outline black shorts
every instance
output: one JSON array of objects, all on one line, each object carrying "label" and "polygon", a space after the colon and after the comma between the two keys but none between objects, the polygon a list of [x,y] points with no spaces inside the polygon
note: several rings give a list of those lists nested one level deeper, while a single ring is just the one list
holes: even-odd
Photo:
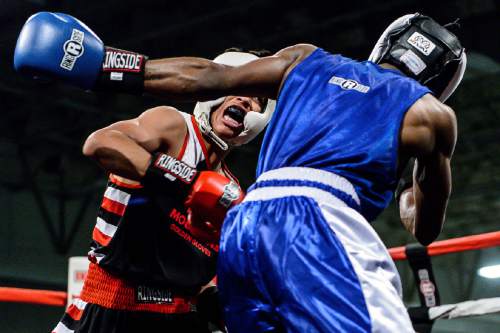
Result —
[{"label": "black shorts", "polygon": [[169,314],[140,311],[132,311],[108,309],[95,304],[87,303],[79,314],[71,313],[70,307],[66,312],[52,333],[132,333],[151,332],[174,333],[209,333],[208,322],[202,319],[197,312],[179,313]]}]

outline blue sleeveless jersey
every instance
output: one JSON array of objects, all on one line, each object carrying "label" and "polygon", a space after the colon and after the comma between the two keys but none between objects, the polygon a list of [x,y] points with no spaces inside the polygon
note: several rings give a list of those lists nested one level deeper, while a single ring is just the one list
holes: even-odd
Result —
[{"label": "blue sleeveless jersey", "polygon": [[371,62],[359,62],[337,55],[332,55],[321,49],[317,49],[293,69],[287,78],[280,92],[276,109],[269,124],[261,149],[257,171],[257,176],[269,170],[285,167],[296,166],[307,167],[329,171],[345,178],[353,184],[361,202],[360,212],[369,221],[374,220],[390,202],[394,190],[397,184],[397,168],[399,133],[404,114],[423,95],[430,92],[428,88],[394,70],[387,70]]}]

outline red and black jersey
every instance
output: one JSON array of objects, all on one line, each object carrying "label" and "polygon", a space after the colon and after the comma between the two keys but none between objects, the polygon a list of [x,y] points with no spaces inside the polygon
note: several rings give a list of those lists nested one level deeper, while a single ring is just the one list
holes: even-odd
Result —
[{"label": "red and black jersey", "polygon": [[[183,203],[185,198],[179,197],[174,193],[167,195],[152,194],[140,184],[111,175],[106,188],[93,233],[93,239],[89,256],[90,260],[109,272],[132,282],[167,287],[185,294],[196,294],[200,288],[215,277],[218,243],[209,243],[198,240],[186,229],[187,213]],[[188,130],[181,150],[177,158],[201,171],[213,169],[208,161],[206,148],[193,116],[180,112],[186,120]],[[232,177],[226,168],[226,175]]]}]

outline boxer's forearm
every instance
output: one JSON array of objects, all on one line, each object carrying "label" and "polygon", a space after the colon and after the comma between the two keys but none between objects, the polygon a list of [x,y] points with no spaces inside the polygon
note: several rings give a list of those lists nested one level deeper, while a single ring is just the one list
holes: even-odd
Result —
[{"label": "boxer's forearm", "polygon": [[206,59],[200,58],[181,57],[179,58],[168,58],[148,61],[145,68],[144,87],[145,91],[175,100],[206,100],[216,98],[228,93],[223,89],[227,87],[226,80],[224,75],[226,66],[215,63]]},{"label": "boxer's forearm", "polygon": [[429,166],[423,166],[416,170],[413,189],[415,209],[415,215],[414,234],[417,240],[422,244],[427,245],[434,241],[439,235],[442,229],[444,223],[448,201],[451,191],[451,175],[449,165],[449,159],[441,158],[428,164],[442,164],[442,166],[437,166],[433,168]]},{"label": "boxer's forearm", "polygon": [[443,227],[445,219],[446,211],[452,187],[451,166],[450,164],[457,138],[457,131],[456,118],[452,109],[443,105],[439,105],[435,112],[427,112],[430,118],[429,125],[429,136],[431,139],[429,148],[427,152],[423,151],[422,156],[417,157],[414,169],[414,191],[416,211],[415,216],[415,236],[420,243],[427,245],[434,241],[439,235]]},{"label": "boxer's forearm", "polygon": [[83,147],[83,153],[87,156],[93,158],[105,171],[133,180],[140,180],[145,174],[151,159],[151,154],[126,135],[118,131],[111,130],[105,131],[98,131],[92,134],[86,141]]},{"label": "boxer's forearm", "polygon": [[187,57],[150,60],[146,62],[144,78],[144,91],[177,100],[209,100],[228,95],[257,97],[276,98],[282,83],[288,71],[300,60],[300,56],[312,51],[309,47],[306,51],[293,48],[279,52],[273,56],[261,58],[240,66],[234,67],[218,64],[206,59]]},{"label": "boxer's forearm", "polygon": [[428,245],[438,237],[443,226],[448,198],[449,194],[449,190],[440,190],[434,187],[427,191],[423,190],[429,185],[424,182],[415,182],[413,186],[403,191],[400,196],[399,203],[399,208],[401,221],[406,230],[410,232],[421,244]]},{"label": "boxer's forearm", "polygon": [[415,207],[415,211],[414,234],[417,240],[423,245],[427,245],[433,242],[439,235],[443,227],[445,219],[446,209],[448,201],[448,196],[439,194],[433,195],[429,195],[425,198],[423,194],[417,194],[415,200],[416,202]]}]

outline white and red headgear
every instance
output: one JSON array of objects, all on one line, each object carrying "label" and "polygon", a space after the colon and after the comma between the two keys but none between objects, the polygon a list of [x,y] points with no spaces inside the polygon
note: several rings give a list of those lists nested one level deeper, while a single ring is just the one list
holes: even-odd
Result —
[{"label": "white and red headgear", "polygon": [[467,61],[465,50],[455,35],[429,17],[416,13],[402,16],[390,24],[383,33],[377,42],[369,57],[370,61],[377,63],[387,62],[396,66],[406,74],[415,79],[432,90],[438,99],[443,102],[453,93],[463,78]]},{"label": "white and red headgear", "polygon": [[[225,141],[218,137],[214,131],[210,122],[210,117],[213,110],[224,102],[225,97],[214,100],[203,102],[198,102],[195,107],[193,113],[202,133],[206,135],[223,150],[227,150],[231,146],[237,146],[248,143],[253,139],[265,128],[271,117],[274,112],[276,101],[268,99],[265,109],[262,113],[251,111],[246,114],[243,121],[244,129],[237,137]],[[216,57],[213,61],[220,64],[231,66],[240,66],[259,58],[255,55],[250,53],[240,52],[226,52]]]}]

